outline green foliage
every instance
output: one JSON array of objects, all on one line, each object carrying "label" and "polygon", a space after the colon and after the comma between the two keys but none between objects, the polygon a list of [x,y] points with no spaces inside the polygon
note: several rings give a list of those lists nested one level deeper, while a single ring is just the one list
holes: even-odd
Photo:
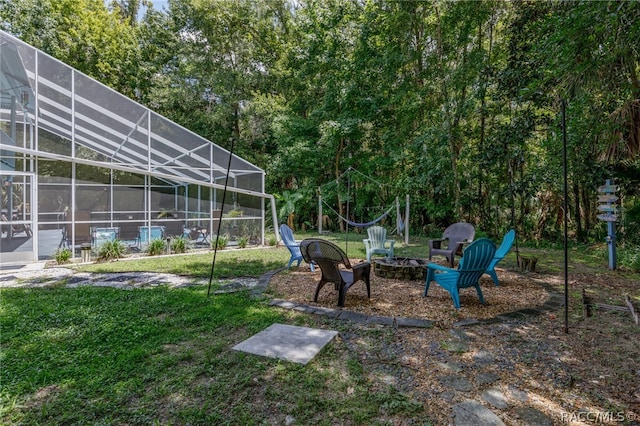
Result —
[{"label": "green foliage", "polygon": [[211,244],[211,248],[214,249],[217,241],[217,248],[220,250],[224,250],[227,246],[229,241],[228,237],[223,235],[219,235],[217,238],[213,238]]},{"label": "green foliage", "polygon": [[121,240],[116,239],[112,240],[105,241],[98,247],[97,252],[97,261],[106,261],[115,260],[123,257],[128,251],[128,246]]},{"label": "green foliage", "polygon": [[288,216],[295,213],[299,203],[303,200],[304,196],[302,193],[298,192],[293,193],[289,191],[285,190],[280,194],[275,194],[274,196],[281,204],[280,208],[278,212],[278,220],[282,223],[286,223]]},{"label": "green foliage", "polygon": [[171,247],[171,251],[174,253],[185,253],[187,250],[189,241],[187,237],[181,236],[177,236],[179,237],[174,237],[172,238],[170,243]]},{"label": "green foliage", "polygon": [[[337,179],[351,167],[381,180],[376,188],[353,181],[349,212],[356,220],[367,221],[396,198],[411,195],[410,229],[428,234],[461,219],[475,223],[497,235],[514,226],[521,237],[531,241],[556,240],[562,235],[563,168],[560,99],[566,100],[570,226],[576,241],[590,241],[599,230],[594,189],[607,178],[614,178],[624,189],[626,199],[639,195],[633,162],[640,151],[640,117],[637,113],[640,18],[636,2],[346,2],[332,0],[305,2],[246,0],[230,2],[172,2],[167,14],[150,10],[141,21],[131,20],[140,2],[115,2],[113,8],[96,1],[13,0],[0,7],[1,27],[227,149],[234,140],[237,153],[265,170],[265,192],[277,194],[280,223],[293,213],[297,225],[317,221],[317,188]],[[347,199],[345,185],[327,190],[322,198],[337,211],[344,211]],[[630,211],[621,231],[626,243],[638,245],[638,217]],[[238,229],[236,234],[257,238],[256,230]]]},{"label": "green foliage", "polygon": [[640,247],[640,197],[628,201],[627,206],[622,213],[622,236],[618,238],[623,240],[625,245],[634,245]]},{"label": "green foliage", "polygon": [[55,251],[54,256],[57,264],[64,264],[69,263],[73,253],[72,253],[71,249],[67,248],[59,248]]},{"label": "green foliage", "polygon": [[238,247],[241,248],[246,248],[246,247],[248,243],[248,237],[244,236],[241,236],[238,240]]},{"label": "green foliage", "polygon": [[617,250],[617,260],[620,265],[624,267],[629,269],[634,272],[640,272],[640,247],[624,247],[626,248]]},{"label": "green foliage", "polygon": [[0,12],[2,27],[16,35],[24,41],[38,48],[126,95],[134,96],[139,62],[139,46],[136,30],[121,18],[120,12],[108,10],[105,2],[89,0],[43,0],[34,2],[30,0],[16,0],[9,2],[3,2]]},{"label": "green foliage", "polygon": [[167,247],[166,243],[164,239],[152,239],[149,243],[146,249],[146,253],[150,256],[155,256],[165,254]]},{"label": "green foliage", "polygon": [[267,240],[268,245],[273,247],[277,245],[277,240],[275,236],[276,235],[270,235]]}]

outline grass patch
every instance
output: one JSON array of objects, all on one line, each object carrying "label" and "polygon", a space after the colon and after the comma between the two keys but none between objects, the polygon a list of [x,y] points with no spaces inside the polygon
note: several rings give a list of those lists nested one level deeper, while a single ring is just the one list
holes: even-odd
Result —
[{"label": "grass patch", "polygon": [[0,314],[2,381],[0,395],[3,401],[0,417],[1,424],[284,424],[288,419],[295,419],[295,424],[376,424],[381,419],[412,416],[421,411],[421,404],[412,401],[391,387],[375,385],[346,346],[336,341],[306,366],[257,357],[232,351],[231,347],[276,322],[329,328],[338,324],[317,324],[318,319],[274,308],[242,294],[206,296],[206,286],[182,288],[165,287],[127,290],[100,287],[3,289]]}]

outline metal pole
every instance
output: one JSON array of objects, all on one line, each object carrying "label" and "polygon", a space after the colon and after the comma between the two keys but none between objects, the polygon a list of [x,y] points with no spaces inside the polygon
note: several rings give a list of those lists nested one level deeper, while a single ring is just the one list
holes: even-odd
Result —
[{"label": "metal pole", "polygon": [[350,214],[350,174],[346,177],[348,178],[347,197],[347,202],[346,217],[347,221],[345,221],[346,226],[345,243],[345,252],[348,256],[348,242],[349,224],[348,222]]},{"label": "metal pole", "polygon": [[564,183],[564,209],[563,213],[564,217],[564,289],[565,295],[564,299],[565,305],[565,319],[564,332],[568,334],[568,302],[569,304],[568,295],[568,231],[567,227],[568,223],[567,217],[568,207],[568,202],[567,198],[568,194],[567,167],[567,150],[566,127],[566,106],[564,98],[561,103],[563,139],[563,161]]},{"label": "metal pole", "polygon": [[231,138],[230,143],[229,158],[222,199],[222,202],[220,212],[220,219],[214,247],[214,254],[211,266],[209,282],[208,287],[207,297],[211,296],[210,295],[211,288],[215,266],[217,252],[218,248],[219,238],[219,231],[221,223],[225,205],[225,201],[227,192],[227,188],[230,172],[230,168],[234,150],[234,138]]}]

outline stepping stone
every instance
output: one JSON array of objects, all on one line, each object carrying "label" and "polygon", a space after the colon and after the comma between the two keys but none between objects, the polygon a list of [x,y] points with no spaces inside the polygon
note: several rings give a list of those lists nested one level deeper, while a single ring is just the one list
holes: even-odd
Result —
[{"label": "stepping stone", "polygon": [[477,384],[481,386],[493,383],[499,380],[499,376],[493,373],[487,372],[489,373],[478,373],[476,376],[476,380]]},{"label": "stepping stone", "polygon": [[506,409],[508,406],[507,400],[504,394],[498,389],[492,388],[493,389],[488,389],[482,392],[482,399],[493,406],[500,409]]},{"label": "stepping stone", "polygon": [[544,426],[552,426],[553,424],[552,419],[542,412],[532,407],[523,407],[516,410],[518,415],[527,425]]},{"label": "stepping stone", "polygon": [[518,389],[514,386],[513,385],[509,385],[509,389],[510,397],[517,400],[521,402],[526,402],[528,399],[528,395],[526,391],[523,391]]},{"label": "stepping stone", "polygon": [[473,390],[473,384],[466,378],[462,376],[456,375],[450,375],[444,376],[438,378],[441,384],[444,386],[457,391],[466,392]]},{"label": "stepping stone", "polygon": [[131,275],[125,275],[115,274],[104,279],[105,282],[125,282],[134,280],[138,277]]},{"label": "stepping stone", "polygon": [[436,364],[437,366],[446,371],[451,371],[455,373],[458,373],[463,371],[464,367],[463,365],[458,363],[449,361],[443,362],[437,361]]},{"label": "stepping stone", "polygon": [[456,329],[450,329],[449,332],[451,335],[462,341],[466,341],[470,340],[469,336],[465,331]]},{"label": "stepping stone", "polygon": [[453,341],[449,341],[444,343],[443,345],[446,350],[450,352],[459,353],[467,352],[469,349],[469,344],[464,341],[455,340]]},{"label": "stepping stone", "polygon": [[493,364],[495,361],[495,355],[492,353],[488,351],[484,350],[480,350],[473,356],[473,360],[478,364],[480,365],[484,365]]},{"label": "stepping stone", "polygon": [[280,324],[273,324],[266,329],[233,347],[232,349],[256,355],[280,359],[305,365],[314,358],[316,354],[339,333],[335,331],[318,329]]},{"label": "stepping stone", "polygon": [[85,277],[80,277],[72,276],[74,277],[70,277],[67,281],[67,285],[70,285],[79,283],[84,282],[89,280]]},{"label": "stepping stone", "polygon": [[477,402],[472,400],[468,400],[453,406],[454,417],[453,422],[454,426],[474,426],[478,425],[489,426],[504,426],[504,424],[500,418],[488,408]]}]

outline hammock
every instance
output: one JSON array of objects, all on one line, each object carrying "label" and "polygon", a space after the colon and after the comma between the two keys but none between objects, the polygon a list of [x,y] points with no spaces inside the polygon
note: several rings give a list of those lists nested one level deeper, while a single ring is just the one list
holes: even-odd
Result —
[{"label": "hammock", "polygon": [[351,221],[343,217],[332,208],[323,200],[322,202],[342,220],[348,224],[355,227],[367,227],[373,225],[377,223],[386,217],[396,207],[393,204],[387,211],[377,218],[372,221],[364,223],[359,223]]}]

